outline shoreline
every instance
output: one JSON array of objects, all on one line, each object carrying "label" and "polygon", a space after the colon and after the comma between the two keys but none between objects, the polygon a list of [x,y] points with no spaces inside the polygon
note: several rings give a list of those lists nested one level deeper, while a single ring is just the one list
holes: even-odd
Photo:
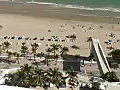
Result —
[{"label": "shoreline", "polygon": [[[120,22],[120,18],[109,17],[91,16],[87,16],[77,15],[77,14],[80,10],[69,8],[59,8],[55,7],[57,8],[50,6],[52,5],[32,4],[26,3],[10,2],[4,1],[0,1],[0,13],[3,14],[15,14],[25,16],[29,16],[41,18],[52,18],[64,20],[73,20],[78,21],[93,22],[99,22],[103,23],[118,24],[116,23]],[[73,14],[70,14],[71,13]]]}]

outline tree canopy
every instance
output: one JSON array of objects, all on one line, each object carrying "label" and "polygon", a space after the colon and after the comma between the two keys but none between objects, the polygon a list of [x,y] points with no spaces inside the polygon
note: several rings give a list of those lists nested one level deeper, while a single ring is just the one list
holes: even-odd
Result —
[{"label": "tree canopy", "polygon": [[113,60],[117,62],[118,63],[120,63],[120,49],[117,49],[109,53],[109,55],[112,55]]},{"label": "tree canopy", "polygon": [[53,84],[58,88],[59,88],[61,83],[62,83],[63,80],[64,82],[64,78],[62,77],[62,73],[60,72],[59,71],[57,68],[52,69],[44,70],[38,67],[30,66],[28,64],[24,64],[26,65],[20,67],[22,68],[15,73],[13,74],[8,74],[8,81],[10,82],[7,82],[7,85],[9,85],[21,87],[26,87],[26,88],[39,86],[44,88],[48,88],[51,83]]},{"label": "tree canopy", "polygon": [[111,82],[119,82],[119,81],[118,77],[117,77],[115,72],[111,71],[113,72],[108,72],[102,75],[101,78],[103,78],[103,79],[108,81]]}]

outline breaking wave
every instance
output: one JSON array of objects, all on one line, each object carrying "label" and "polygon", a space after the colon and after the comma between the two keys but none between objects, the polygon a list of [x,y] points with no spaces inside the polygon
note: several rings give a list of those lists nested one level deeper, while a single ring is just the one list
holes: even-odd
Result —
[{"label": "breaking wave", "polygon": [[58,7],[67,8],[71,8],[83,10],[89,10],[94,11],[92,10],[101,11],[107,11],[116,12],[120,12],[120,8],[107,7],[99,8],[95,7],[97,8],[83,6],[71,5],[58,4],[54,3],[41,2],[29,1],[31,2],[25,2],[27,3],[36,4],[40,4],[53,5],[51,6],[56,7],[60,8]]}]

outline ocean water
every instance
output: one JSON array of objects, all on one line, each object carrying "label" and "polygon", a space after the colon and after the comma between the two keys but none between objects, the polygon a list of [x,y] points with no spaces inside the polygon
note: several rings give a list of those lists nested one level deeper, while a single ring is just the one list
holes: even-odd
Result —
[{"label": "ocean water", "polygon": [[80,15],[97,16],[101,16],[120,17],[120,0],[25,0],[29,3],[33,3],[42,4],[48,4],[53,6],[53,7],[68,8],[72,8],[80,10],[79,13],[76,13]]}]

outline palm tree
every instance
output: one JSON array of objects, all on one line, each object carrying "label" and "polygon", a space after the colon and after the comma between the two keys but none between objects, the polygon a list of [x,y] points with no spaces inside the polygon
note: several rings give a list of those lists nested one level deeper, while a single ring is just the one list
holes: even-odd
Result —
[{"label": "palm tree", "polygon": [[49,86],[50,88],[51,78],[46,70],[43,77],[44,81],[43,79],[43,86],[42,86],[45,90],[49,90],[48,89]]},{"label": "palm tree", "polygon": [[25,66],[21,66],[21,71],[23,71],[27,73],[28,75],[30,71],[31,72],[34,68],[33,67],[28,65],[28,64],[23,65]]},{"label": "palm tree", "polygon": [[47,49],[46,50],[47,54],[48,53],[46,58],[46,62],[47,66],[50,64],[48,62],[50,61],[48,60],[50,56],[50,53],[53,51],[51,50],[53,49],[49,48]]},{"label": "palm tree", "polygon": [[50,69],[48,70],[48,74],[51,79],[51,83],[55,84],[55,85],[59,90],[60,85],[64,80],[62,77],[62,73],[58,71],[60,69],[57,68],[52,69],[54,70]]},{"label": "palm tree", "polygon": [[[28,64],[23,65],[25,66],[21,66],[21,72],[23,72],[25,73],[22,75],[26,75],[24,77],[26,78],[22,78],[24,79],[22,80],[27,82],[22,83],[26,85],[23,87],[30,87],[31,86],[31,82],[33,74],[34,74],[34,70],[35,70],[33,66],[29,66]],[[19,78],[21,78],[20,76]]]},{"label": "palm tree", "polygon": [[61,45],[53,44],[50,46],[52,47],[51,49],[53,52],[55,57],[56,54],[56,51],[58,51],[60,46]]},{"label": "palm tree", "polygon": [[43,70],[38,67],[37,66],[34,70],[34,73],[32,75],[32,79],[30,80],[31,86],[34,86],[32,87],[38,86],[43,87],[44,78],[42,77],[44,77],[44,73],[45,73]]},{"label": "palm tree", "polygon": [[53,51],[54,55],[54,60],[56,60],[56,64],[57,64],[58,54],[55,53],[59,50],[60,45],[58,44],[52,44],[51,47],[52,47],[51,50]]},{"label": "palm tree", "polygon": [[[20,87],[24,87],[29,88],[31,84],[30,82],[32,74],[31,72],[32,72],[33,67],[29,66],[27,64],[23,66],[22,66],[20,70],[19,69],[16,73],[10,74],[8,74],[8,77],[10,81],[6,84],[11,85]],[[12,84],[10,84],[10,83],[11,83]]]},{"label": "palm tree", "polygon": [[16,74],[20,76],[17,78],[19,81],[18,86],[20,87],[24,87],[29,88],[30,86],[29,82],[29,78],[27,77],[29,77],[26,73],[22,71],[18,71],[17,73],[19,74]]},{"label": "palm tree", "polygon": [[7,41],[3,43],[4,47],[7,51],[8,53],[8,49],[10,48],[11,43]]},{"label": "palm tree", "polygon": [[61,56],[66,55],[69,50],[68,47],[61,47]]},{"label": "palm tree", "polygon": [[32,49],[32,53],[34,56],[34,62],[36,62],[35,55],[37,50],[39,46],[37,43],[33,43],[32,45],[31,43]]},{"label": "palm tree", "polygon": [[16,52],[13,53],[16,58],[18,64],[19,64],[19,60],[20,54]]},{"label": "palm tree", "polygon": [[3,49],[3,45],[1,43],[0,45],[0,56],[2,53]]},{"label": "palm tree", "polygon": [[54,57],[54,58],[56,61],[55,65],[57,65],[57,61],[59,57],[59,55],[57,53]]},{"label": "palm tree", "polygon": [[87,37],[87,42],[89,42],[89,49],[91,49],[91,47],[92,37]]},{"label": "palm tree", "polygon": [[9,51],[7,51],[8,57],[7,61],[9,65],[10,63],[11,65],[10,61],[11,57],[12,57],[13,53]]},{"label": "palm tree", "polygon": [[68,79],[69,77],[68,84],[69,84],[71,89],[73,90],[74,87],[75,89],[76,85],[77,87],[79,83],[78,82],[77,71],[76,73],[72,67],[68,70],[67,70],[66,74],[68,74]]},{"label": "palm tree", "polygon": [[32,66],[28,66],[28,64],[26,64],[20,68],[22,69],[17,71],[19,72],[17,72],[9,77],[12,82],[13,82],[15,86],[22,87],[24,87],[29,88],[31,85],[30,81],[32,77],[32,72],[31,74],[33,67]]},{"label": "palm tree", "polygon": [[76,38],[77,38],[75,34],[71,35],[70,36],[71,39],[69,40],[72,41],[72,42],[76,40]]},{"label": "palm tree", "polygon": [[25,57],[26,53],[28,53],[28,46],[27,48],[26,43],[22,43],[21,50],[20,50],[23,56]]}]

